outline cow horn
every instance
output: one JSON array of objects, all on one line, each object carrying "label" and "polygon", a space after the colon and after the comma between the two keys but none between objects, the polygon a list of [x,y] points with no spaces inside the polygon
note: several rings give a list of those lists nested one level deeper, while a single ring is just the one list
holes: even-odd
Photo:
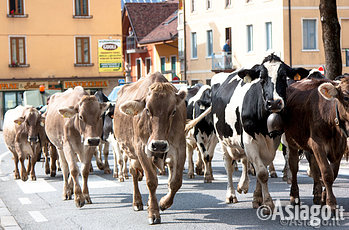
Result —
[{"label": "cow horn", "polygon": [[185,127],[185,132],[186,134],[199,122],[206,116],[211,112],[212,108],[211,105],[206,111],[201,114],[200,115],[199,117],[195,118],[195,119],[188,122]]}]

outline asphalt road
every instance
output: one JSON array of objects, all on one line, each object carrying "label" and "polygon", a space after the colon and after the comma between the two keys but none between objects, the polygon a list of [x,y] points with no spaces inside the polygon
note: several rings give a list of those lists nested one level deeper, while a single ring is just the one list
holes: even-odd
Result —
[{"label": "asphalt road", "polygon": [[[31,229],[36,230],[55,229],[201,229],[283,229],[317,228],[321,225],[303,221],[282,221],[280,215],[274,220],[260,220],[257,215],[256,210],[252,208],[252,200],[256,177],[250,176],[250,188],[247,194],[236,194],[240,203],[232,204],[225,204],[225,197],[227,182],[221,151],[217,147],[213,161],[213,172],[215,179],[213,183],[207,184],[203,183],[203,176],[197,176],[193,179],[187,179],[187,166],[184,175],[183,186],[176,195],[173,206],[169,209],[161,213],[162,225],[148,226],[146,206],[144,211],[135,212],[132,208],[132,179],[127,180],[121,183],[114,179],[111,174],[106,175],[98,169],[93,161],[94,171],[89,177],[89,185],[90,193],[93,204],[87,205],[81,208],[76,208],[73,200],[62,201],[62,175],[60,171],[53,179],[45,174],[42,162],[38,162],[36,166],[37,181],[29,181],[14,180],[13,175],[14,166],[11,153],[9,153],[3,142],[2,133],[0,133],[0,214],[1,218],[0,229]],[[326,225],[339,225],[334,229],[349,229],[349,163],[343,161],[340,173],[334,185],[334,192],[337,198],[337,202],[345,210],[343,214],[344,219],[337,222],[322,222],[322,228]],[[289,185],[282,181],[282,170],[284,162],[282,154],[278,152],[274,162],[279,178],[269,178],[269,190],[274,201],[279,200],[281,205],[285,206],[289,204]],[[299,177],[300,196],[302,203],[308,207],[312,206],[312,179],[306,176],[307,161],[301,159]],[[167,176],[159,176],[159,184],[157,192],[158,201],[167,191]],[[146,204],[148,193],[144,180],[139,183],[144,205]],[[234,174],[234,185],[236,189],[241,172],[241,166],[239,166],[240,171]],[[113,162],[111,155],[109,161],[112,167]]]}]

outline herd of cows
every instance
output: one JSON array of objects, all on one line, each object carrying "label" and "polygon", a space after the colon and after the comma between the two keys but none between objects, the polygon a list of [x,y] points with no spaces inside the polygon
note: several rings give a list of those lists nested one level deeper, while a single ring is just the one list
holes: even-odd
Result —
[{"label": "herd of cows", "polygon": [[[92,204],[87,184],[92,157],[96,156],[97,166],[106,173],[111,173],[108,162],[109,143],[112,147],[114,154],[114,177],[122,181],[127,178],[128,173],[126,165],[129,160],[129,171],[133,179],[133,210],[143,210],[143,203],[138,185],[144,174],[149,191],[148,210],[148,219],[150,224],[157,224],[161,222],[159,210],[165,210],[173,204],[175,195],[181,186],[185,161],[188,156],[188,178],[194,178],[194,163],[192,157],[195,148],[199,153],[195,171],[199,175],[204,174],[204,183],[214,180],[211,163],[216,145],[220,144],[224,154],[223,159],[228,178],[226,203],[237,203],[232,177],[237,160],[242,160],[242,173],[236,191],[247,193],[249,186],[249,163],[253,166],[257,179],[252,204],[254,209],[266,204],[273,211],[274,205],[268,189],[268,165],[270,170],[277,149],[282,141],[287,150],[285,156],[287,163],[284,172],[291,171],[289,176],[291,181],[290,202],[295,205],[300,204],[297,176],[299,156],[301,151],[307,152],[312,177],[314,181],[313,194],[313,204],[328,204],[334,212],[336,205],[336,199],[333,193],[332,186],[338,174],[341,159],[347,151],[347,140],[349,133],[349,75],[344,75],[333,81],[325,78],[319,71],[300,68],[292,68],[283,62],[273,53],[263,60],[262,64],[255,65],[250,69],[241,69],[232,73],[219,73],[212,78],[211,85],[196,85],[186,89],[177,90],[163,75],[158,72],[142,78],[135,83],[123,86],[119,92],[115,105],[108,102],[106,97],[100,91],[91,97],[81,86],[52,95],[46,110],[42,115],[36,108],[28,106],[19,106],[5,113],[3,132],[5,143],[13,154],[15,166],[14,177],[26,181],[29,175],[35,181],[35,164],[43,151],[46,162],[46,173],[55,176],[57,158],[62,171],[64,180],[63,187],[63,199],[71,199],[73,194],[76,206],[81,207],[86,203]],[[165,173],[165,166],[168,170],[168,193],[158,201],[156,194],[158,184],[157,173]],[[82,188],[78,180],[80,172],[77,162],[81,162]],[[105,155],[104,164],[97,150]],[[27,170],[24,164],[28,158]],[[20,160],[21,170],[17,169]],[[48,153],[51,161],[49,166]]]}]

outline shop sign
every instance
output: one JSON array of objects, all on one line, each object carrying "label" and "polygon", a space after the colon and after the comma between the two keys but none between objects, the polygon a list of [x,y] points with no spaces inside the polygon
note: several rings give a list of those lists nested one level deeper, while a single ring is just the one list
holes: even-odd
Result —
[{"label": "shop sign", "polygon": [[44,85],[46,89],[48,86],[48,82],[0,82],[0,91],[15,91],[19,90],[23,91],[30,90],[38,90],[40,85]]},{"label": "shop sign", "polygon": [[122,59],[121,40],[119,39],[115,39],[109,40],[103,39],[105,40],[98,40],[98,58],[99,72],[122,72]]},{"label": "shop sign", "polygon": [[106,88],[110,85],[109,84],[108,80],[90,80],[86,81],[64,81],[64,89],[71,88],[73,88],[77,86],[81,86],[84,88]]}]

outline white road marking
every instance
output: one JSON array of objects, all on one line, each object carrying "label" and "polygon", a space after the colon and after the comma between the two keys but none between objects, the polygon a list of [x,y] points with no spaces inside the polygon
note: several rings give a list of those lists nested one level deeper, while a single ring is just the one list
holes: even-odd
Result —
[{"label": "white road marking", "polygon": [[24,182],[21,180],[16,180],[16,182],[20,188],[23,192],[23,193],[28,194],[36,193],[53,192],[57,190],[47,182],[44,179],[40,178],[41,179],[37,179],[37,181],[32,181],[29,179],[28,181]]},{"label": "white road marking", "polygon": [[9,181],[11,179],[7,176],[2,176],[4,177],[0,177],[1,181]]},{"label": "white road marking", "polygon": [[[123,186],[119,183],[116,183],[116,181],[108,180],[96,175],[89,175],[88,180],[88,185],[89,189],[92,188],[105,188],[114,187],[118,187]],[[81,175],[79,179],[80,185],[82,184],[82,180]]]},{"label": "white road marking", "polygon": [[4,152],[4,153],[0,155],[0,162],[1,164],[2,159],[8,155],[8,154],[12,152],[9,151],[8,151]]},{"label": "white road marking", "polygon": [[36,222],[44,222],[49,221],[38,211],[28,211],[29,213]]},{"label": "white road marking", "polygon": [[23,205],[27,205],[32,203],[29,199],[29,198],[22,197],[24,198],[18,198],[21,204]]}]

